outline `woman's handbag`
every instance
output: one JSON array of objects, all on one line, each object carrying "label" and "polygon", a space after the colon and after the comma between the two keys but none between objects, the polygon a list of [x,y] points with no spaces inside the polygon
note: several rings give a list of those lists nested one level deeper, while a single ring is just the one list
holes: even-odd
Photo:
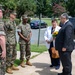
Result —
[{"label": "woman's handbag", "polygon": [[59,54],[57,50],[56,51],[55,47],[53,47],[51,48],[52,54],[52,58],[59,58]]}]

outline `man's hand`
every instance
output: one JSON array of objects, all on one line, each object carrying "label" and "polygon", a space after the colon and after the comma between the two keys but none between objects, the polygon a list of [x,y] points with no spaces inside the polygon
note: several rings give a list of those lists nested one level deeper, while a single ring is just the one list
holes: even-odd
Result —
[{"label": "man's hand", "polygon": [[62,51],[65,52],[66,50],[66,48],[62,48]]},{"label": "man's hand", "polygon": [[28,39],[26,38],[23,39],[27,42],[28,42]]},{"label": "man's hand", "polygon": [[30,40],[30,38],[28,37],[23,39],[27,42],[31,41]]},{"label": "man's hand", "polygon": [[28,43],[29,42],[31,38],[32,34],[33,33],[30,33],[27,38]]}]

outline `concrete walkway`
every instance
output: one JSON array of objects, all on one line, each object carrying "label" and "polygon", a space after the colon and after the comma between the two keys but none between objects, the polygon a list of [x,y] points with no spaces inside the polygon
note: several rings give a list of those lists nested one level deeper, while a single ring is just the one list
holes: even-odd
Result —
[{"label": "concrete walkway", "polygon": [[[26,66],[27,67],[23,68],[19,66],[18,66],[20,70],[18,71],[13,71],[13,74],[11,75],[57,75],[58,72],[62,72],[62,65],[59,70],[52,69],[49,67],[50,63],[49,55],[48,52],[45,52],[41,54],[34,58],[30,60],[32,62],[33,66],[31,66],[31,67],[26,65]],[[73,68],[72,75],[75,75],[75,50],[72,54],[72,58]],[[11,74],[7,74],[5,75],[9,75]]]}]

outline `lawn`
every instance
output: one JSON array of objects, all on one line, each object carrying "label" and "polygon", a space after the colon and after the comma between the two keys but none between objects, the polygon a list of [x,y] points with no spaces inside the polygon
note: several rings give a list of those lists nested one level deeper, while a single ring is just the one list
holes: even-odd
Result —
[{"label": "lawn", "polygon": [[31,52],[36,52],[41,53],[45,51],[47,51],[47,49],[45,45],[40,45],[39,47],[36,45],[31,45]]},{"label": "lawn", "polygon": [[[38,46],[34,44],[32,45],[31,46],[31,52],[36,52],[41,53],[45,51],[47,51],[47,49],[45,45],[40,45],[38,48]],[[19,45],[18,43],[16,48],[19,52],[20,48],[19,50]]]}]

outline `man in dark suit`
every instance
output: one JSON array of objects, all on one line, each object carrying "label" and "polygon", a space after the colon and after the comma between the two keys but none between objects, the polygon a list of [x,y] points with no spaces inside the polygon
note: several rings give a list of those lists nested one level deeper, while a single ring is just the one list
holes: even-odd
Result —
[{"label": "man in dark suit", "polygon": [[63,13],[60,18],[61,23],[63,23],[63,25],[58,34],[56,38],[55,44],[56,48],[55,46],[56,50],[58,50],[62,64],[63,68],[63,72],[62,73],[58,73],[58,75],[73,75],[71,74],[72,68],[71,55],[72,52],[74,48],[74,44],[73,39],[74,31],[72,23],[69,21],[67,13]]}]

